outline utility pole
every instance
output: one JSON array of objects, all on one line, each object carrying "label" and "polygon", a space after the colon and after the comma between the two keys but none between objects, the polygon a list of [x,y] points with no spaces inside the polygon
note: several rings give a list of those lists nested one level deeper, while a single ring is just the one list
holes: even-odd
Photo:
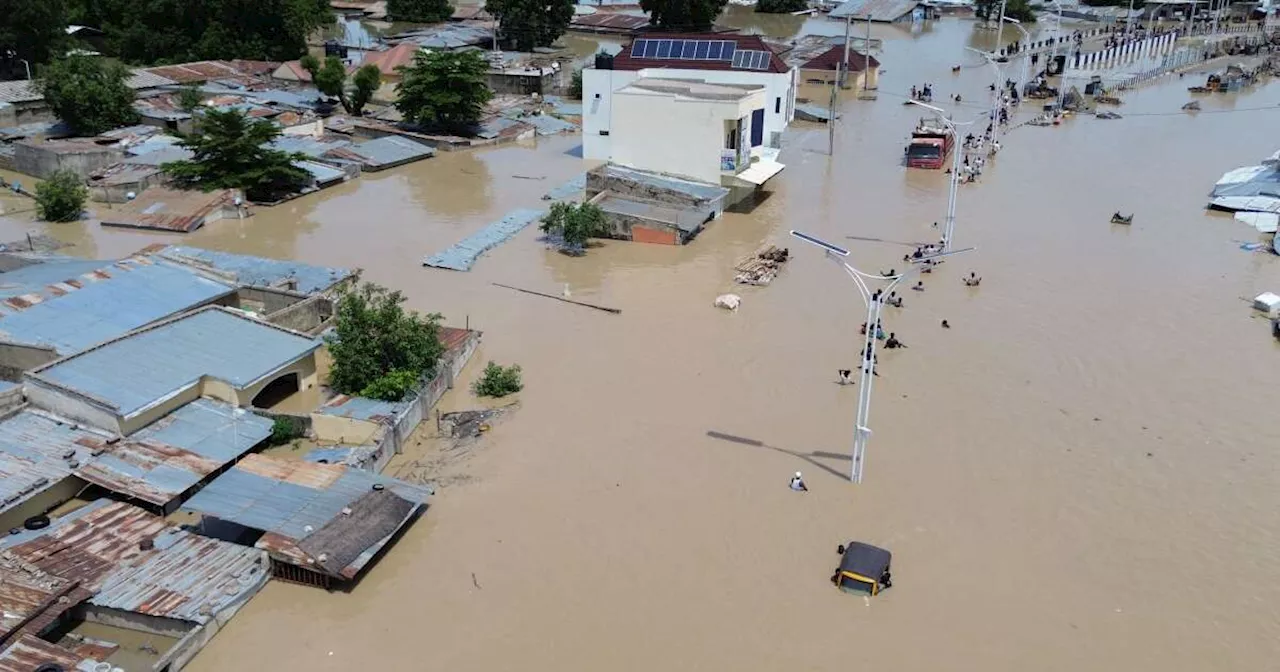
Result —
[{"label": "utility pole", "polygon": [[843,72],[842,68],[838,66],[836,77],[832,84],[829,103],[828,136],[828,152],[829,156],[834,156],[834,139],[836,119],[836,113],[837,95],[839,84],[842,79]]},{"label": "utility pole", "polygon": [[[846,17],[846,22],[844,38],[844,50],[842,64],[844,72],[848,72],[851,47],[851,34],[852,14]],[[845,81],[839,81],[842,88],[845,84]]]},{"label": "utility pole", "polygon": [[869,60],[871,49],[871,15],[869,11],[867,17],[866,32],[866,36],[864,44],[863,88],[865,94],[869,89],[869,73],[870,69]]},{"label": "utility pole", "polygon": [[1001,2],[997,33],[997,38],[995,48],[991,51],[998,53],[1003,48],[1002,41],[1003,29],[1005,21],[1005,15],[1007,4],[1007,0],[1002,0]]}]

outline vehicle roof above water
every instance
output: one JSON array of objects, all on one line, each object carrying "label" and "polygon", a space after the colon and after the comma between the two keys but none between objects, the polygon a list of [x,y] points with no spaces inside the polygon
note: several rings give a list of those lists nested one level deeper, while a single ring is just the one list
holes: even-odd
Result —
[{"label": "vehicle roof above water", "polygon": [[887,550],[863,542],[850,541],[846,545],[840,564],[840,572],[850,572],[873,579],[877,579],[890,567],[891,559],[891,553]]}]

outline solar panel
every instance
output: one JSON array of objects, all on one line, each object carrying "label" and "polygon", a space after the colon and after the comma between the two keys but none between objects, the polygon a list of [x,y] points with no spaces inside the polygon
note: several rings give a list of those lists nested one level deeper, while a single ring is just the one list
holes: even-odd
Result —
[{"label": "solar panel", "polygon": [[[709,60],[709,50],[713,43],[706,41],[697,41],[694,58],[698,60]],[[715,45],[718,51],[719,49],[718,45]]]},{"label": "solar panel", "polygon": [[684,41],[681,56],[682,59],[694,59],[697,45],[697,41]]},{"label": "solar panel", "polygon": [[633,42],[630,54],[632,58],[663,59],[732,61],[735,67],[760,69],[761,66],[753,66],[754,56],[763,52],[748,50],[737,51],[735,41],[679,40],[640,39]]},{"label": "solar panel", "polygon": [[722,43],[723,48],[719,60],[732,61],[737,46],[735,42],[727,41]]},{"label": "solar panel", "polygon": [[651,54],[657,58],[669,59],[672,41],[670,40],[659,40],[657,43],[657,47],[656,54]]},{"label": "solar panel", "polygon": [[757,52],[754,59],[752,66],[753,69],[761,70],[765,68],[768,61],[768,54],[764,52]]},{"label": "solar panel", "polygon": [[637,40],[632,44],[631,56],[635,58],[641,58],[645,57],[648,48],[651,41],[649,40]]}]

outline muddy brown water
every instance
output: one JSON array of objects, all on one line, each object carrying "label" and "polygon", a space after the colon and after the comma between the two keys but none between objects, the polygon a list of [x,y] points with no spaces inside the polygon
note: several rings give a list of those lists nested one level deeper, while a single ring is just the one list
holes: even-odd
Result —
[{"label": "muddy brown water", "polygon": [[[895,95],[923,82],[982,101],[988,76],[961,48],[991,39],[968,23],[945,20],[923,34],[877,26],[886,43],[879,101],[843,100],[835,157],[826,156],[826,128],[798,123],[789,134],[772,195],[751,214],[727,214],[685,249],[612,242],[577,260],[544,250],[532,228],[482,258],[469,274],[423,269],[419,261],[516,207],[538,207],[540,195],[583,170],[571,137],[434,158],[186,236],[185,244],[364,268],[370,279],[405,290],[413,306],[486,331],[483,346],[443,410],[476,407],[464,386],[488,359],[522,364],[527,384],[518,408],[458,459],[431,509],[348,595],[271,582],[196,659],[190,670],[422,670],[830,670],[854,666],[891,670],[1269,670],[1280,652],[1280,529],[1274,391],[1278,345],[1241,298],[1280,287],[1280,259],[1238,248],[1258,235],[1227,217],[1203,212],[1204,195],[1221,172],[1273,153],[1280,85],[1206,100],[1199,116],[1177,112],[1195,76],[1126,94],[1122,120],[1074,119],[1061,128],[1017,128],[980,183],[961,188],[956,244],[978,249],[946,264],[885,321],[910,348],[881,354],[864,484],[845,481],[856,388],[835,385],[835,371],[856,359],[862,305],[843,274],[814,250],[791,246],[794,260],[770,288],[733,286],[734,260],[798,227],[851,246],[853,263],[870,270],[899,266],[906,247],[845,239],[932,240],[946,203],[944,174],[901,169],[901,146],[918,116]],[[831,588],[836,545],[855,537],[893,550],[895,587],[869,603]],[[78,253],[110,258],[173,237],[74,225],[7,223],[0,233],[16,239],[29,227],[70,240]],[[496,288],[491,281],[528,287],[624,309],[615,316]],[[433,451],[429,424],[393,472]],[[712,298],[729,290],[744,297],[737,314],[711,308]],[[801,496],[785,486],[793,471],[802,470],[812,491]],[[1107,223],[1115,210],[1136,213],[1131,228]],[[985,277],[978,290],[960,285],[969,269]],[[837,23],[783,22],[838,33]]]}]

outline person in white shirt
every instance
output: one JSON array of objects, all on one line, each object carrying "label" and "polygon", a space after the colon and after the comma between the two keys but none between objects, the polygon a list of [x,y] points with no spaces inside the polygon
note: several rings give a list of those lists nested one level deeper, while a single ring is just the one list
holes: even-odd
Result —
[{"label": "person in white shirt", "polygon": [[792,479],[791,479],[789,487],[794,491],[808,492],[808,489],[802,477],[801,472],[797,471]]}]

